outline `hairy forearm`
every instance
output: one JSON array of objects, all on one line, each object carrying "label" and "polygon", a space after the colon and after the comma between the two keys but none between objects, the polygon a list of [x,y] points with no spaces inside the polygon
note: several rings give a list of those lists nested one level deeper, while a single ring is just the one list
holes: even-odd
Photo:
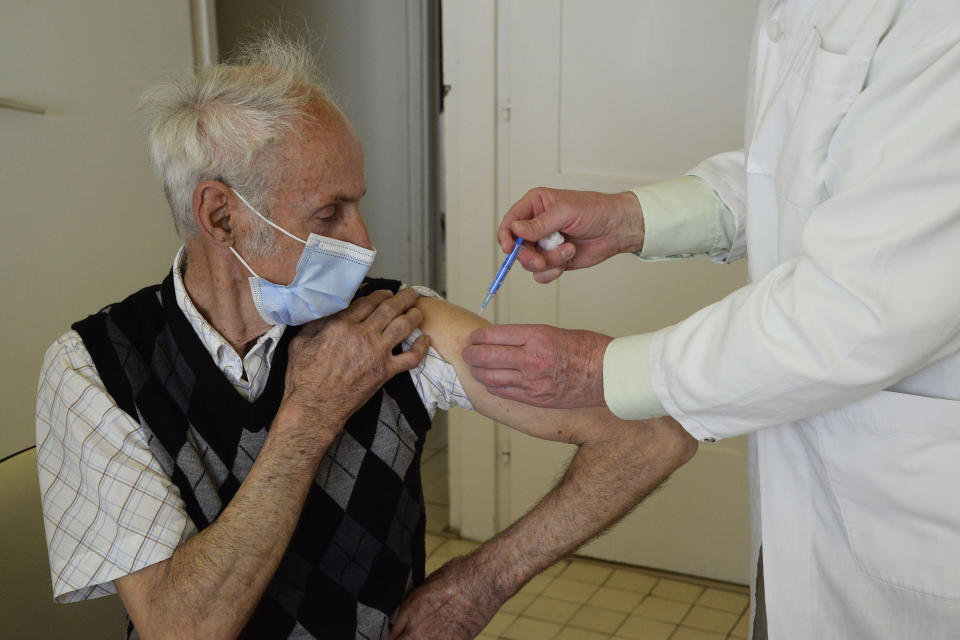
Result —
[{"label": "hairy forearm", "polygon": [[337,429],[305,429],[296,410],[280,410],[260,454],[236,494],[215,522],[180,547],[170,559],[153,566],[149,579],[137,585],[134,592],[117,586],[142,637],[192,637],[203,638],[236,637],[252,614],[280,562],[294,531],[321,458],[330,440]]},{"label": "hairy forearm", "polygon": [[476,565],[493,597],[504,600],[518,590],[526,581],[619,520],[656,488],[675,470],[695,455],[697,444],[672,418],[663,418],[637,423],[622,423],[611,429],[610,437],[582,444],[569,465],[563,478],[530,512],[475,552]]}]

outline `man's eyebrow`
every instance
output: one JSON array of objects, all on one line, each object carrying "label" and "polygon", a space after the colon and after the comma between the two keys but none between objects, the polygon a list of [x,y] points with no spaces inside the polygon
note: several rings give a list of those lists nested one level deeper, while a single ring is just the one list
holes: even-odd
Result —
[{"label": "man's eyebrow", "polygon": [[342,194],[337,194],[332,197],[333,200],[341,202],[347,202],[362,199],[367,193],[366,187],[363,192],[357,197],[350,195]]}]

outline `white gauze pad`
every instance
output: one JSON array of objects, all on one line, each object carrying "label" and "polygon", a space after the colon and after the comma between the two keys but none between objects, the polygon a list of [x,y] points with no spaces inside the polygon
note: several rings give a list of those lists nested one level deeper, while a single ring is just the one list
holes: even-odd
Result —
[{"label": "white gauze pad", "polygon": [[545,251],[550,251],[555,249],[564,243],[565,239],[563,235],[560,232],[556,231],[538,241],[538,246]]}]

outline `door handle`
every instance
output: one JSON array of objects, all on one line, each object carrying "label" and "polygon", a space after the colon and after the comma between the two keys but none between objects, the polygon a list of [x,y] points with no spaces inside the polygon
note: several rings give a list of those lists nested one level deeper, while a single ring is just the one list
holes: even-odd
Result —
[{"label": "door handle", "polygon": [[0,98],[0,108],[4,108],[21,111],[39,114],[45,114],[45,109],[35,106],[7,99],[4,98]]}]

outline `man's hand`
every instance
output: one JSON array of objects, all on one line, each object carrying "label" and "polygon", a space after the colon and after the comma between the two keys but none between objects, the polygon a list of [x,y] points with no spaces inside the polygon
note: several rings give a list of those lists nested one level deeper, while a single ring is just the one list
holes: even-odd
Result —
[{"label": "man's hand", "polygon": [[389,291],[380,290],[356,300],[346,309],[329,317],[307,323],[289,345],[289,363],[286,376],[284,400],[304,409],[306,415],[334,415],[344,421],[369,399],[374,392],[388,380],[399,373],[413,368],[424,358],[430,339],[423,335],[404,353],[393,355],[392,349],[423,323],[423,314],[415,306],[420,294],[409,287],[393,296]]},{"label": "man's hand", "polygon": [[472,332],[469,337],[469,345],[462,352],[463,360],[471,366],[471,375],[493,395],[540,407],[571,408],[605,406],[603,391],[603,355],[612,337],[589,331],[566,330],[544,325],[494,325]]},{"label": "man's hand", "polygon": [[488,623],[510,594],[506,593],[500,598],[489,589],[489,582],[477,568],[475,555],[452,559],[430,576],[425,583],[409,595],[396,612],[389,640],[470,640],[476,637]]},{"label": "man's hand", "polygon": [[507,529],[465,557],[453,559],[432,575],[426,583],[409,595],[396,614],[391,640],[458,640],[472,638],[483,629],[499,608],[530,579],[619,520],[660,484],[675,470],[695,455],[698,443],[674,419],[667,417],[637,422],[625,422],[608,414],[604,438],[580,446],[560,483],[529,512]]},{"label": "man's hand", "polygon": [[[526,239],[517,260],[529,271],[533,272],[536,282],[547,283],[557,278],[567,269],[580,269],[595,265],[619,253],[639,251],[643,246],[644,231],[643,216],[640,204],[633,192],[610,194],[594,192],[534,188],[512,206],[500,224],[497,236],[503,252],[511,252],[516,236]],[[535,242],[558,230],[565,236],[566,242],[552,251],[542,251]]]}]

